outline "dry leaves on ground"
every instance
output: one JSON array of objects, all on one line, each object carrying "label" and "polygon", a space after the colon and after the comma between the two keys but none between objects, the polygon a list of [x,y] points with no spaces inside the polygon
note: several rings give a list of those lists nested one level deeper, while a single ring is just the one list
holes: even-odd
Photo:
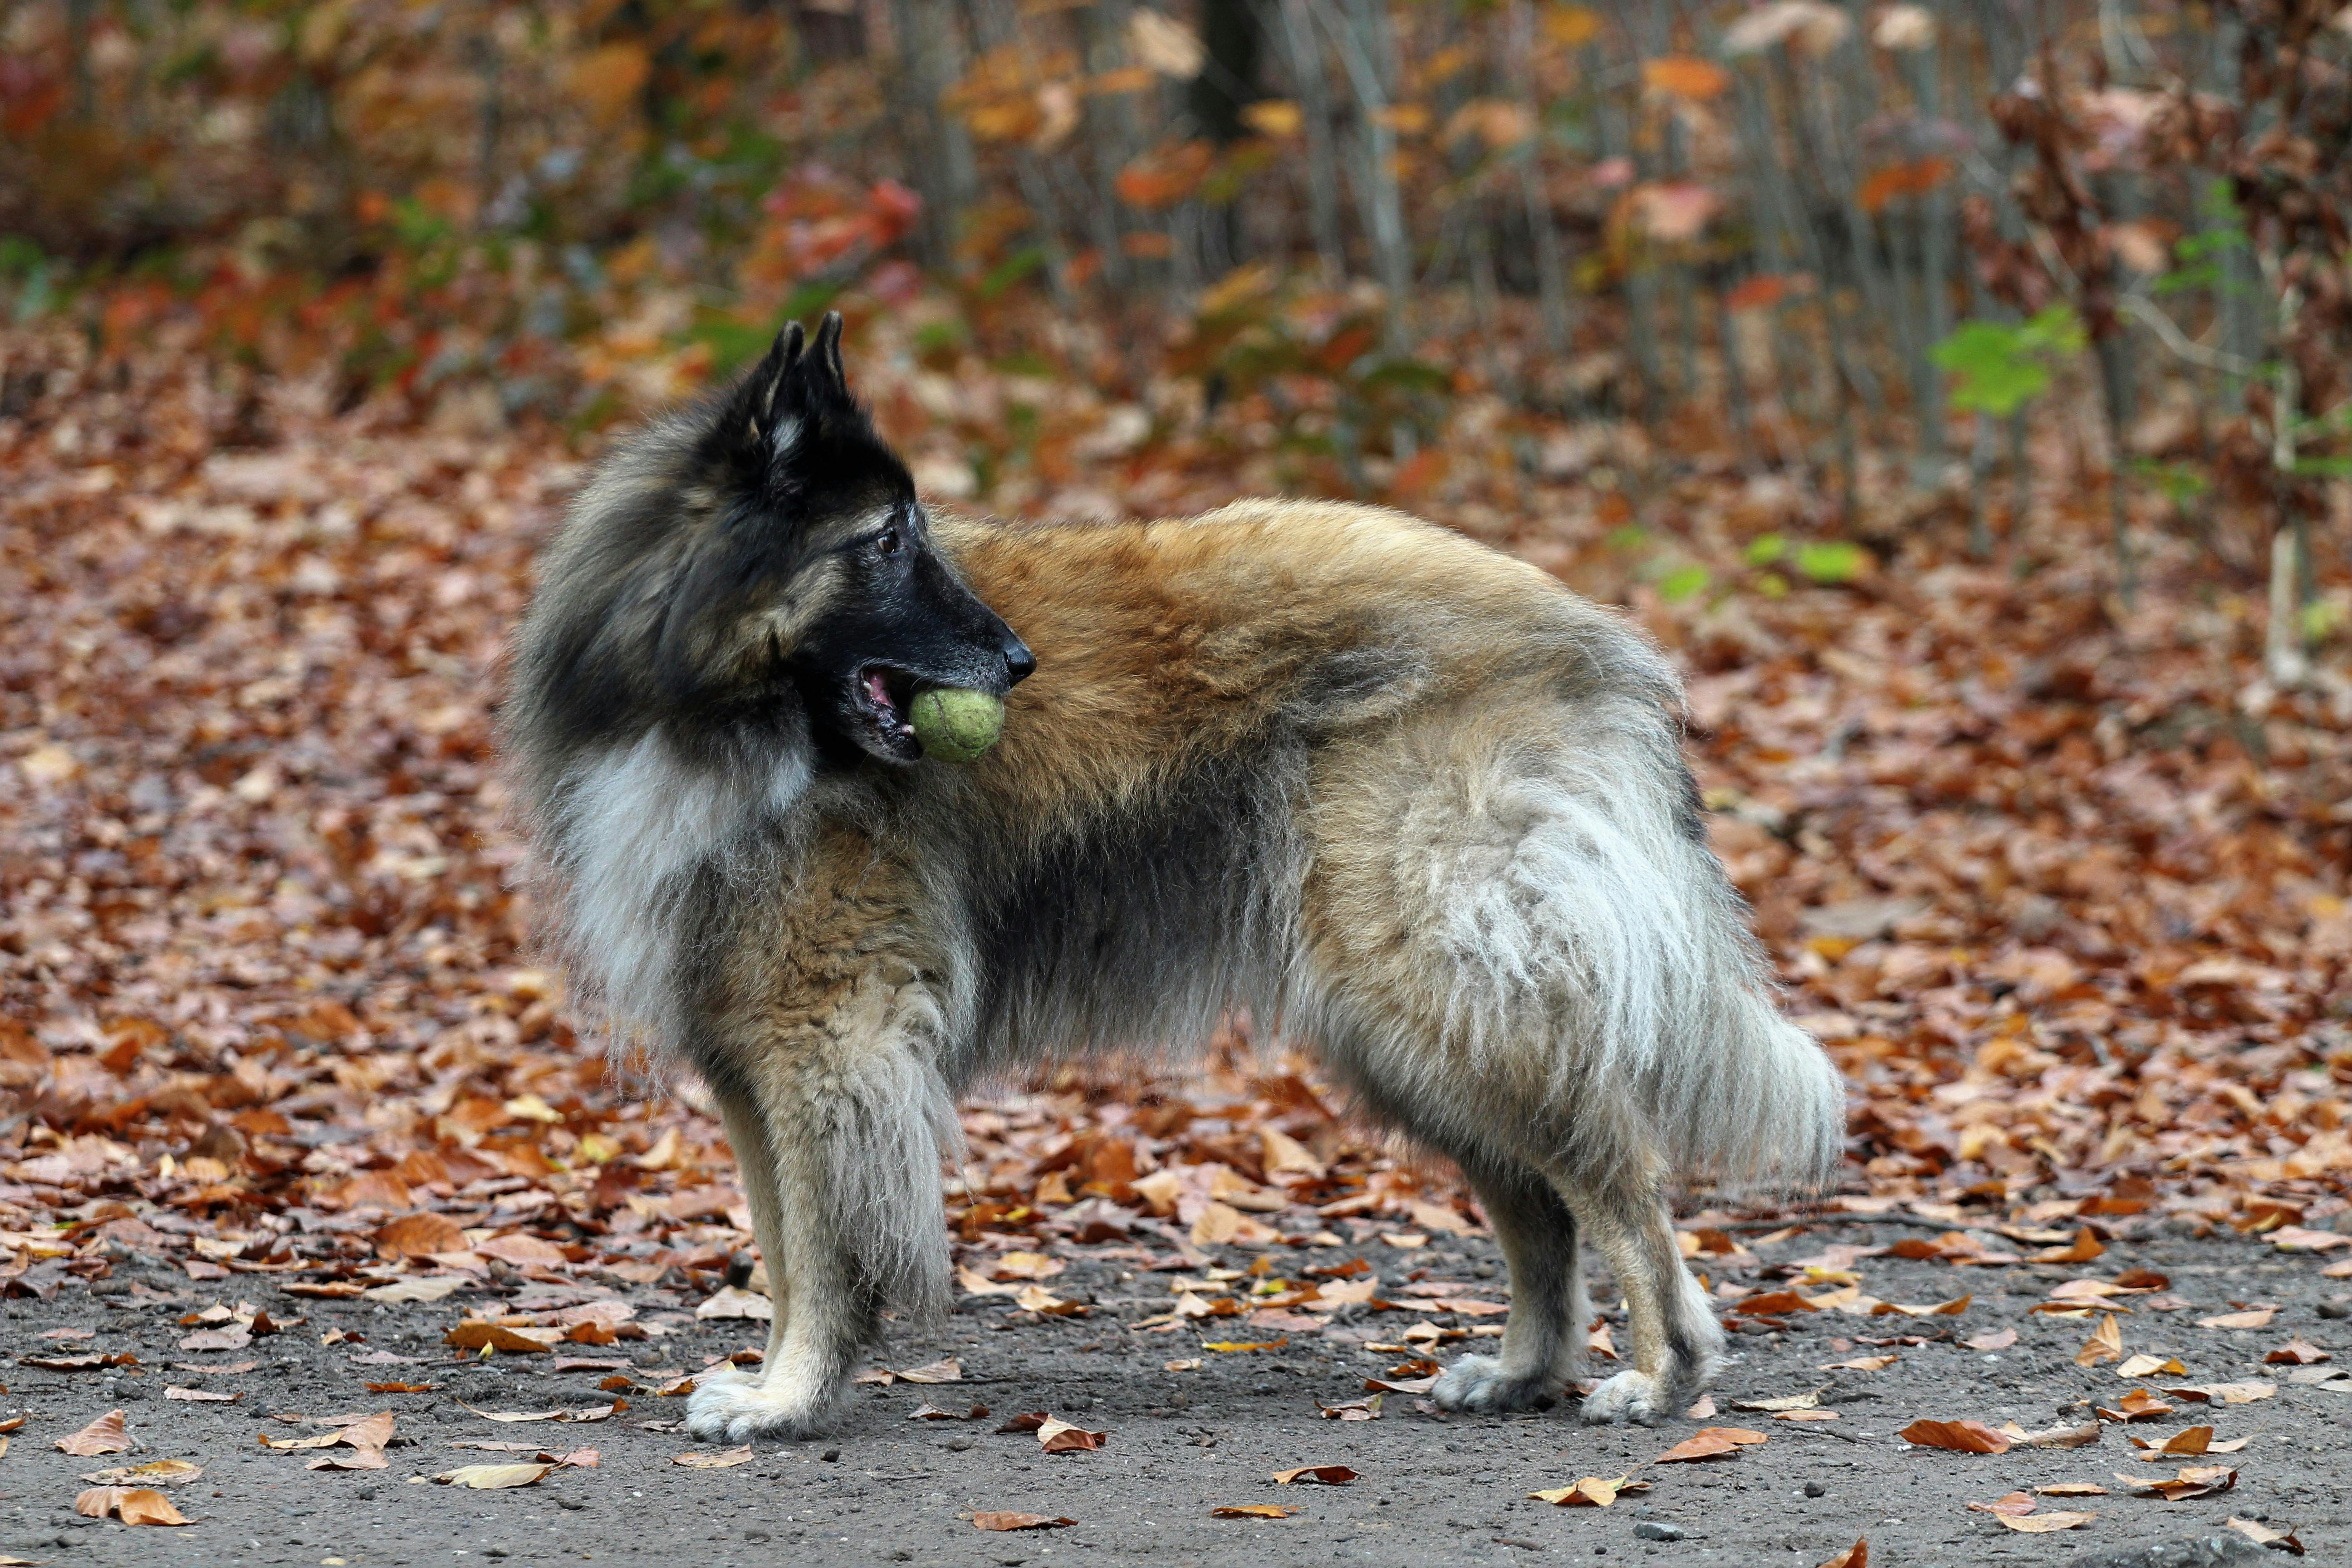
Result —
[{"label": "dry leaves on ground", "polygon": [[1076,1525],[1077,1520],[1064,1516],[1047,1516],[1031,1513],[1008,1511],[975,1511],[971,1517],[975,1528],[984,1531],[1013,1531],[1068,1528]]},{"label": "dry leaves on ground", "polygon": [[1594,1477],[1580,1478],[1567,1487],[1528,1493],[1528,1498],[1563,1507],[1610,1507],[1620,1496],[1651,1490],[1651,1482],[1632,1480],[1622,1475],[1613,1480]]},{"label": "dry leaves on ground", "polygon": [[89,1457],[128,1450],[133,1446],[126,1429],[123,1411],[117,1409],[106,1413],[79,1431],[56,1440],[55,1447],[65,1453],[78,1457]]},{"label": "dry leaves on ground", "polygon": [[1710,1426],[1702,1428],[1654,1460],[1657,1464],[1692,1462],[1735,1455],[1743,1447],[1764,1444],[1768,1439],[1765,1434],[1743,1428]]},{"label": "dry leaves on ground", "polygon": [[1921,1418],[1902,1428],[1896,1436],[1916,1446],[1963,1452],[1997,1455],[2007,1452],[2015,1440],[2001,1432],[1973,1420],[1950,1421]]},{"label": "dry leaves on ground", "polygon": [[1360,1479],[1359,1472],[1343,1465],[1318,1465],[1299,1468],[1274,1472],[1273,1478],[1276,1484],[1288,1485],[1305,1481],[1331,1486],[1344,1485]]},{"label": "dry leaves on ground", "polygon": [[128,1526],[155,1525],[182,1526],[196,1522],[183,1516],[163,1493],[148,1489],[103,1486],[85,1489],[76,1497],[75,1512],[88,1518],[103,1519],[112,1514]]}]

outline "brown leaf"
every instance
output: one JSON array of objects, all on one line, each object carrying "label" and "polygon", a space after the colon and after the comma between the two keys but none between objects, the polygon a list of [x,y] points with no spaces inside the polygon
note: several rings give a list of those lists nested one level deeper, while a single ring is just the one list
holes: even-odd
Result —
[{"label": "brown leaf", "polygon": [[1869,1568],[1869,1555],[1866,1538],[1856,1540],[1852,1546],[1819,1565],[1819,1568]]},{"label": "brown leaf", "polygon": [[1653,1461],[1659,1464],[1690,1462],[1737,1454],[1741,1447],[1767,1442],[1767,1435],[1742,1428],[1710,1426],[1701,1429]]},{"label": "brown leaf", "polygon": [[78,1457],[89,1457],[129,1450],[133,1444],[126,1430],[123,1411],[117,1409],[106,1413],[78,1432],[56,1440],[55,1447],[67,1454]]},{"label": "brown leaf", "polygon": [[2298,1557],[2305,1555],[2305,1550],[2299,1539],[2291,1531],[2281,1531],[2256,1521],[2231,1516],[2226,1521],[2225,1527],[2234,1531],[2258,1544],[2281,1550]]},{"label": "brown leaf", "polygon": [[2040,1263],[2077,1263],[2092,1261],[2103,1255],[2106,1249],[2087,1226],[2078,1229],[2071,1244],[2063,1247],[2048,1248],[2030,1255],[2030,1261]]},{"label": "brown leaf", "polygon": [[473,1489],[509,1489],[533,1484],[558,1467],[549,1461],[514,1464],[465,1466],[434,1476],[435,1482]]},{"label": "brown leaf", "polygon": [[2029,1533],[2047,1533],[2077,1528],[2093,1521],[2099,1516],[2094,1512],[2053,1511],[2024,1517],[2003,1514],[1996,1516],[2000,1523],[2011,1531]]},{"label": "brown leaf", "polygon": [[2013,1491],[2000,1498],[1988,1501],[1970,1501],[1966,1504],[1967,1510],[2014,1516],[2021,1516],[2032,1513],[2038,1506],[2032,1495],[2023,1491]]},{"label": "brown leaf", "polygon": [[466,1251],[467,1246],[463,1231],[455,1221],[441,1214],[419,1211],[397,1216],[382,1227],[373,1237],[379,1255],[394,1259]]},{"label": "brown leaf", "polygon": [[[1875,1372],[1897,1364],[1899,1358],[1890,1354],[1857,1357],[1836,1363],[1823,1363],[1822,1370],[1855,1370]],[[2014,1331],[2005,1331],[2011,1336],[2007,1342],[2014,1342]]]},{"label": "brown leaf", "polygon": [[1259,1518],[1264,1519],[1284,1519],[1297,1513],[1299,1510],[1291,1506],[1263,1504],[1226,1505],[1213,1507],[1210,1517],[1230,1519]]},{"label": "brown leaf", "polygon": [[733,1449],[715,1452],[690,1452],[674,1457],[671,1462],[675,1465],[688,1468],[730,1468],[752,1462],[755,1457],[753,1450],[749,1445]]},{"label": "brown leaf", "polygon": [[1609,1507],[1622,1495],[1650,1490],[1650,1482],[1632,1481],[1622,1476],[1613,1480],[1594,1477],[1581,1478],[1568,1487],[1528,1493],[1529,1498],[1564,1507]]},{"label": "brown leaf", "polygon": [[1902,1429],[1896,1436],[1916,1446],[1974,1453],[1999,1454],[2006,1452],[2012,1445],[2011,1437],[1974,1420],[1949,1421],[1921,1418]]},{"label": "brown leaf", "polygon": [[209,1403],[235,1402],[244,1397],[242,1393],[225,1393],[196,1388],[166,1385],[164,1397],[170,1401]]},{"label": "brown leaf", "polygon": [[2284,1345],[2273,1350],[2264,1356],[2264,1363],[2305,1365],[2332,1361],[2331,1353],[2297,1336]]},{"label": "brown leaf", "polygon": [[2119,1320],[2113,1312],[2103,1318],[2098,1327],[2074,1355],[2076,1365],[2088,1367],[2108,1361],[2121,1360],[2123,1353]]},{"label": "brown leaf", "polygon": [[478,1352],[487,1347],[495,1352],[531,1354],[547,1353],[552,1345],[562,1342],[563,1331],[556,1329],[523,1329],[471,1319],[457,1325],[446,1333],[444,1342],[458,1349]]},{"label": "brown leaf", "polygon": [[1074,1527],[1078,1521],[1072,1518],[1009,1511],[975,1511],[971,1517],[975,1528],[984,1531],[1011,1531]]},{"label": "brown leaf", "polygon": [[1042,1449],[1045,1453],[1060,1453],[1087,1451],[1100,1448],[1107,1440],[1108,1433],[1088,1431],[1055,1417],[1049,1416],[1035,1429]]},{"label": "brown leaf", "polygon": [[167,1458],[132,1466],[114,1468],[83,1475],[80,1479],[98,1486],[173,1485],[194,1481],[205,1474],[202,1467],[192,1462],[174,1458]]},{"label": "brown leaf", "polygon": [[963,1374],[959,1362],[952,1357],[923,1366],[899,1371],[896,1375],[906,1381],[920,1384],[932,1384],[962,1381]]},{"label": "brown leaf", "polygon": [[1333,1486],[1344,1485],[1360,1479],[1359,1473],[1343,1465],[1318,1465],[1274,1472],[1274,1479],[1279,1485],[1289,1485],[1303,1480]]},{"label": "brown leaf", "polygon": [[2239,1471],[2226,1465],[2183,1467],[2171,1478],[2145,1478],[2116,1472],[2116,1477],[2140,1496],[2159,1496],[2171,1502],[2234,1489]]},{"label": "brown leaf", "polygon": [[100,1520],[114,1514],[127,1526],[151,1525],[181,1526],[194,1522],[182,1515],[163,1493],[151,1489],[110,1486],[88,1489],[78,1495],[75,1505],[78,1515]]},{"label": "brown leaf", "polygon": [[2261,1329],[2268,1326],[2279,1309],[2274,1306],[2265,1306],[2197,1319],[2198,1326],[2220,1329]]},{"label": "brown leaf", "polygon": [[2042,1495],[2062,1497],[2097,1496],[2108,1496],[2108,1489],[2095,1483],[2083,1482],[2061,1482],[2036,1488],[2036,1491]]},{"label": "brown leaf", "polygon": [[2096,1407],[2097,1414],[2105,1419],[2118,1422],[2136,1422],[2160,1419],[2174,1413],[2174,1407],[2158,1399],[2147,1389],[2134,1389],[2123,1398],[2115,1408]]}]

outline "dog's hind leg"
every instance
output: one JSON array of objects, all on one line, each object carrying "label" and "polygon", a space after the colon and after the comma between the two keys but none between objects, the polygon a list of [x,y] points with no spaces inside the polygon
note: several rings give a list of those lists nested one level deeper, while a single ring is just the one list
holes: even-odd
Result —
[{"label": "dog's hind leg", "polygon": [[1587,1237],[1613,1268],[1627,1305],[1633,1366],[1606,1380],[1584,1401],[1583,1419],[1598,1424],[1627,1420],[1651,1426],[1681,1415],[1720,1365],[1723,1332],[1707,1301],[1680,1257],[1669,1214],[1654,1186],[1637,1180],[1600,1179],[1570,1186],[1569,1200]]},{"label": "dog's hind leg", "polygon": [[1484,1412],[1549,1407],[1580,1370],[1582,1337],[1591,1316],[1580,1275],[1577,1223],[1551,1184],[1531,1167],[1482,1168],[1465,1163],[1465,1169],[1492,1225],[1507,1267],[1513,1305],[1498,1355],[1463,1355],[1449,1367],[1432,1391],[1440,1407]]}]

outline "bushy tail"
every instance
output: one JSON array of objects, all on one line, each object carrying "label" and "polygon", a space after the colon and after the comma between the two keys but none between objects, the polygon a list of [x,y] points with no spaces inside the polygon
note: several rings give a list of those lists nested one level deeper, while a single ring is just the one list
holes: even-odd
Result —
[{"label": "bushy tail", "polygon": [[1677,1102],[1667,1108],[1670,1133],[1685,1173],[1736,1187],[1785,1193],[1816,1193],[1834,1184],[1842,1163],[1846,1126],[1846,1089],[1840,1071],[1819,1042],[1780,1016],[1768,992],[1744,987],[1723,1008],[1723,1029],[1699,1070],[1682,1077]]}]

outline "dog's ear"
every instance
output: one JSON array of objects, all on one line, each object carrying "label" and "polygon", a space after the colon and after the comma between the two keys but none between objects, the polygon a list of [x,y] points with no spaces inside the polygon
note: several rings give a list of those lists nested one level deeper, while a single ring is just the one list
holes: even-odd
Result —
[{"label": "dog's ear", "polygon": [[743,458],[770,471],[784,469],[814,428],[836,421],[863,422],[864,417],[848,389],[840,348],[842,319],[837,312],[827,312],[811,340],[797,321],[782,330],[766,355],[738,385],[726,421],[726,436]]}]

